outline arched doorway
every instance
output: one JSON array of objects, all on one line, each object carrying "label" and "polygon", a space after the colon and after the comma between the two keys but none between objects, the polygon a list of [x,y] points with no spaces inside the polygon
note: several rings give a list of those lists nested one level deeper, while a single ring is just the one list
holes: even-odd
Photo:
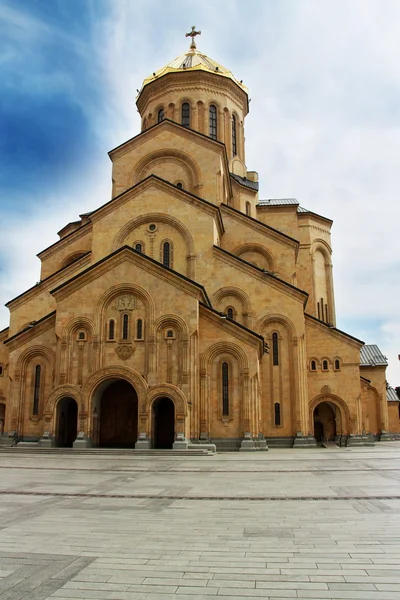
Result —
[{"label": "arched doorway", "polygon": [[65,397],[60,399],[57,405],[57,417],[56,440],[56,445],[59,447],[72,447],[77,435],[78,407],[76,401],[70,397]]},{"label": "arched doorway", "polygon": [[6,407],[4,403],[0,403],[0,438],[3,433],[4,433],[5,423],[5,417]]},{"label": "arched doorway", "polygon": [[153,415],[153,444],[155,448],[171,449],[174,442],[175,432],[175,407],[173,401],[167,397],[162,397],[155,400],[152,407]]},{"label": "arched doorway", "polygon": [[133,448],[137,440],[138,422],[138,401],[135,389],[125,380],[115,380],[109,384],[101,394],[99,405],[99,415],[100,419],[99,428],[99,445],[102,447],[129,448]]},{"label": "arched doorway", "polygon": [[314,426],[314,436],[317,442],[320,443],[324,441],[335,441],[336,433],[336,407],[327,402],[322,402],[316,406],[313,412]]}]

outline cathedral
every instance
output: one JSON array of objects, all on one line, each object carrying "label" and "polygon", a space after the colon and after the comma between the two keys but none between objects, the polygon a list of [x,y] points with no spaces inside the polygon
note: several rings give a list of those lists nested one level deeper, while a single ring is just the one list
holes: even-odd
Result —
[{"label": "cathedral", "polygon": [[361,446],[399,437],[399,398],[386,382],[386,358],[376,345],[367,345],[352,335],[336,328],[330,219],[306,209],[293,198],[259,200],[258,173],[247,169],[245,158],[245,119],[249,110],[248,90],[231,71],[197,50],[193,26],[189,50],[145,79],[136,101],[141,118],[141,132],[109,152],[112,168],[112,199],[61,228],[59,240],[38,254],[41,263],[40,282],[8,302],[10,325],[0,333],[0,446],[98,448],[265,451],[276,446],[307,448],[322,444]]}]

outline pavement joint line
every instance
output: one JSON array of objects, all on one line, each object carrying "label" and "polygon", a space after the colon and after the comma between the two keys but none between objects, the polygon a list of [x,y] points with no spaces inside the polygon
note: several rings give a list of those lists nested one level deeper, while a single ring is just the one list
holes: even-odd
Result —
[{"label": "pavement joint line", "polygon": [[[332,468],[326,469],[322,468],[304,469],[245,469],[241,470],[223,469],[189,469],[185,468],[179,469],[167,469],[167,472],[180,473],[212,473],[216,474],[223,473],[296,473],[335,473],[366,472],[370,473],[377,472],[389,472],[391,471],[400,472],[400,466],[396,468],[386,468],[380,469],[372,467],[359,469],[360,468],[350,469],[336,469]],[[101,473],[159,473],[165,473],[166,469],[129,468],[123,469],[99,469],[93,468],[63,467],[11,466],[5,466],[1,465],[0,469],[27,470],[66,471],[78,471]]]},{"label": "pavement joint line", "polygon": [[346,496],[239,496],[199,496],[144,494],[109,494],[95,493],[61,492],[29,491],[7,490],[0,490],[0,495],[46,496],[71,498],[75,497],[90,498],[106,498],[129,499],[187,500],[230,501],[337,501],[360,500],[400,500],[400,495],[383,496],[385,495],[361,496],[350,495]]}]

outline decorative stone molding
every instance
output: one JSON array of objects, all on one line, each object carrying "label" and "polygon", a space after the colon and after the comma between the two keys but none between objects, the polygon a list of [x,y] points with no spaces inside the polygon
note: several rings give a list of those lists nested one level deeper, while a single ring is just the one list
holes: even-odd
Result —
[{"label": "decorative stone molding", "polygon": [[125,344],[119,346],[115,348],[115,350],[117,354],[122,360],[126,360],[130,358],[134,352],[135,350],[134,346]]},{"label": "decorative stone molding", "polygon": [[116,309],[120,311],[131,311],[135,309],[136,307],[136,297],[130,294],[125,294],[116,299]]}]

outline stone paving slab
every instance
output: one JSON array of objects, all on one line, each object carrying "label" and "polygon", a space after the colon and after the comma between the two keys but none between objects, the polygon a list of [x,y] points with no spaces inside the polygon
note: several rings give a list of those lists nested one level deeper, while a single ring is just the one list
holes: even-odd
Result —
[{"label": "stone paving slab", "polygon": [[88,598],[115,600],[204,600],[213,597],[274,600],[280,598],[374,600],[400,600],[400,443],[392,443],[370,448],[326,450],[279,450],[247,455],[236,453],[202,457],[178,456],[91,455],[85,456],[0,453],[0,600],[81,600]]}]

